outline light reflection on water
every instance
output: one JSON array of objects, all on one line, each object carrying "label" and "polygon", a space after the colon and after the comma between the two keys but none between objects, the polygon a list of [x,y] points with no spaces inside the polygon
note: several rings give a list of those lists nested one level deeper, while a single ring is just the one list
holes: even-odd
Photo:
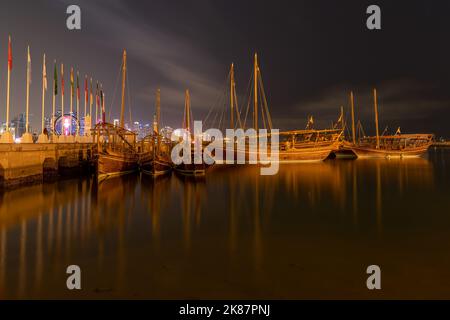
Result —
[{"label": "light reflection on water", "polygon": [[[0,298],[365,298],[450,297],[450,280],[446,273],[450,266],[449,171],[450,152],[445,150],[431,151],[427,159],[389,160],[337,160],[318,163],[281,166],[277,176],[260,176],[258,167],[214,167],[203,181],[186,180],[175,175],[155,180],[144,176],[132,175],[107,180],[97,186],[91,179],[65,180],[49,184],[30,186],[2,193],[0,200]],[[383,292],[369,292],[365,286],[365,268],[371,264],[380,264],[382,271]],[[82,268],[82,291],[75,292],[67,291],[65,268],[72,263]]]}]

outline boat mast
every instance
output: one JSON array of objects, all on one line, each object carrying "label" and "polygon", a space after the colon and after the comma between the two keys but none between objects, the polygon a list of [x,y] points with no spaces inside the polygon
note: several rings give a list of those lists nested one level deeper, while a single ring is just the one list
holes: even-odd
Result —
[{"label": "boat mast", "polygon": [[123,129],[124,127],[124,122],[125,102],[125,93],[126,73],[126,50],[124,50],[123,53],[123,57],[122,76],[122,93],[121,108],[121,112],[120,125]]},{"label": "boat mast", "polygon": [[379,135],[379,131],[378,116],[378,112],[377,97],[377,93],[375,87],[373,91],[374,97],[374,105],[375,117],[376,135],[376,147],[378,150],[380,146]]},{"label": "boat mast", "polygon": [[257,84],[258,74],[258,68],[257,55],[255,52],[254,59],[254,128],[257,132],[258,128],[258,88]]},{"label": "boat mast", "polygon": [[190,97],[189,90],[186,90],[185,93],[185,122],[184,126],[185,128],[189,133],[190,135]]},{"label": "boat mast", "polygon": [[156,128],[153,129],[156,129],[157,139],[157,150],[159,154],[160,146],[160,133],[159,135],[160,129],[160,89],[157,89],[156,94],[156,115],[155,113],[156,119]]},{"label": "boat mast", "polygon": [[160,89],[157,89],[156,94],[156,124],[157,134],[159,135],[160,117]]},{"label": "boat mast", "polygon": [[351,111],[352,127],[352,140],[353,144],[356,144],[355,126],[354,111],[354,98],[353,91],[351,91],[350,94]]},{"label": "boat mast", "polygon": [[230,75],[230,125],[231,129],[234,129],[234,65],[232,62],[231,66]]}]

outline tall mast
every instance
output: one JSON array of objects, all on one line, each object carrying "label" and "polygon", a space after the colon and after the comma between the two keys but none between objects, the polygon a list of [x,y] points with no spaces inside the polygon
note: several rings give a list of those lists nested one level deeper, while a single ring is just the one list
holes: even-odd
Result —
[{"label": "tall mast", "polygon": [[6,131],[9,132],[9,119],[10,99],[10,80],[12,65],[12,49],[11,38],[9,35],[8,40],[8,63],[7,82],[7,89],[6,114]]},{"label": "tall mast", "polygon": [[356,144],[355,124],[354,119],[354,96],[352,91],[351,90],[350,95],[351,110],[352,128],[352,140],[353,144]]},{"label": "tall mast", "polygon": [[232,62],[231,66],[230,75],[230,125],[231,129],[234,129],[234,65]]},{"label": "tall mast", "polygon": [[29,88],[30,82],[30,74],[31,70],[30,69],[31,65],[30,52],[29,47],[28,45],[27,52],[27,75],[26,82],[27,80],[26,87],[26,127],[25,132],[28,133],[29,129],[29,96],[30,92]]},{"label": "tall mast", "polygon": [[254,59],[254,129],[257,130],[258,130],[258,88],[257,84],[258,74],[258,68],[257,55],[255,52]]},{"label": "tall mast", "polygon": [[42,89],[42,105],[41,124],[41,133],[45,132],[44,131],[45,123],[44,124],[45,105],[45,99],[46,81],[47,83],[46,74],[46,66],[45,55],[44,53],[43,60],[43,70]]},{"label": "tall mast", "polygon": [[378,150],[380,146],[379,135],[379,131],[378,116],[378,112],[377,97],[377,93],[375,87],[373,91],[374,97],[374,105],[375,117],[376,135],[376,147]]},{"label": "tall mast", "polygon": [[93,120],[92,113],[93,97],[93,81],[91,76],[90,81],[90,99],[89,103],[90,105],[89,109],[90,123],[90,128],[92,128],[92,118]]},{"label": "tall mast", "polygon": [[190,97],[189,90],[186,90],[185,93],[185,128],[190,134]]},{"label": "tall mast", "polygon": [[61,65],[61,115],[62,119],[61,124],[61,135],[64,135],[64,130],[63,126],[64,124],[64,89],[64,67],[62,63]]},{"label": "tall mast", "polygon": [[[84,95],[85,93],[84,106],[84,122],[86,122],[87,109],[88,96],[87,81],[87,75],[85,75],[85,80],[84,84],[85,86],[85,90]],[[86,127],[86,123],[84,124]]]},{"label": "tall mast", "polygon": [[157,144],[156,149],[158,152],[159,154],[160,146],[160,133],[159,135],[160,129],[160,89],[158,88],[156,92],[156,112],[155,117],[156,115],[156,128],[153,129],[156,129],[157,139]]},{"label": "tall mast", "polygon": [[79,78],[79,71],[77,71],[77,92],[76,111],[78,122],[76,126],[76,136],[80,135],[79,134],[79,120],[81,119],[79,109],[80,99],[80,95]]},{"label": "tall mast", "polygon": [[70,72],[70,83],[71,87],[70,96],[70,103],[69,122],[69,135],[72,135],[72,124],[73,108],[73,104],[74,86],[73,71],[73,67],[71,67]]},{"label": "tall mast", "polygon": [[57,81],[57,77],[56,60],[54,60],[54,76],[53,83],[52,102],[52,113],[51,122],[52,128],[51,126],[52,132],[52,140],[54,137],[55,133],[54,129],[55,127],[55,123],[56,103],[56,99]]},{"label": "tall mast", "polygon": [[126,54],[126,50],[124,50],[123,53],[123,59],[122,78],[122,92],[121,111],[120,125],[123,129],[124,125],[124,121],[125,103],[125,94],[126,74],[126,58],[127,58]]},{"label": "tall mast", "polygon": [[157,132],[159,135],[160,121],[160,89],[157,89],[156,94],[156,126]]}]

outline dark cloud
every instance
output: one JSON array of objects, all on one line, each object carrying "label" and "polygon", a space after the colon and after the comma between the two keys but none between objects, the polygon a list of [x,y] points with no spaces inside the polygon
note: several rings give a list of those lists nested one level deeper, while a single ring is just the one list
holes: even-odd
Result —
[{"label": "dark cloud", "polygon": [[[181,1],[91,0],[65,1],[30,1],[3,1],[0,5],[0,62],[0,101],[5,101],[7,35],[12,34],[14,43],[14,70],[12,80],[12,115],[24,111],[26,44],[31,44],[33,64],[32,112],[34,125],[39,124],[40,92],[39,80],[41,55],[46,51],[50,69],[54,58],[78,69],[82,75],[88,74],[101,81],[107,94],[107,105],[113,118],[119,114],[119,93],[116,89],[122,49],[127,48],[129,56],[129,76],[133,118],[148,122],[152,118],[155,89],[162,88],[163,120],[171,126],[179,126],[182,119],[184,90],[191,89],[192,105],[195,118],[202,119],[221,94],[230,63],[235,62],[238,91],[243,102],[251,70],[253,52],[258,51],[274,125],[283,129],[304,127],[307,115],[314,114],[317,125],[326,126],[337,117],[341,105],[348,106],[348,91],[355,90],[360,118],[370,131],[373,116],[371,91],[374,86],[378,87],[380,99],[380,120],[391,128],[401,126],[406,131],[431,131],[441,135],[450,135],[450,127],[445,124],[450,117],[450,74],[447,13],[450,5],[447,0],[428,3],[421,1],[377,1],[382,10],[382,31],[370,32],[365,27],[365,9],[372,2],[355,0],[335,1],[209,1],[203,0]],[[65,27],[65,8],[70,4],[79,4],[82,10],[82,31],[69,32]],[[4,106],[0,111],[0,119],[4,121]]]}]

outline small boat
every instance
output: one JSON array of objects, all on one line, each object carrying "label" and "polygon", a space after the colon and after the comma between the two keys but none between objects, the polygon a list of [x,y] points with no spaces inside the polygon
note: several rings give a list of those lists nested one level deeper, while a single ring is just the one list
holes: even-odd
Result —
[{"label": "small boat", "polygon": [[102,121],[96,125],[92,131],[97,148],[97,180],[101,181],[109,177],[122,175],[138,171],[138,162],[139,158],[136,149],[136,134],[124,128],[124,114],[125,94],[126,72],[126,52],[125,49],[123,53],[122,72],[122,96],[121,115],[120,126],[105,122],[105,113],[103,105]]},{"label": "small boat", "polygon": [[402,158],[419,157],[426,153],[430,146],[433,144],[434,138],[434,134],[402,134],[399,127],[394,135],[379,135],[378,115],[377,94],[376,89],[373,90],[376,134],[375,136],[364,136],[356,141],[355,133],[353,103],[353,95],[351,92],[352,122],[352,142],[345,141],[342,146],[342,150],[350,150],[359,158]]},{"label": "small boat", "polygon": [[171,141],[164,137],[159,133],[160,117],[160,90],[158,89],[156,93],[156,111],[154,116],[153,129],[153,133],[145,137],[141,142],[142,153],[139,162],[141,171],[145,174],[155,177],[167,174],[171,172],[172,166],[170,157]]},{"label": "small boat", "polygon": [[[194,145],[192,142],[191,147],[191,164],[183,163],[177,165],[176,164],[174,168],[176,172],[182,175],[192,177],[204,177],[206,173],[207,166],[202,158],[202,163],[198,164],[194,164]],[[188,90],[186,90],[185,95],[185,101],[184,116],[183,127],[190,136],[191,134],[191,141],[194,141],[194,137],[191,133],[191,127],[192,129],[191,123],[192,115],[190,101],[190,95]],[[202,154],[203,156],[203,149]]]}]

